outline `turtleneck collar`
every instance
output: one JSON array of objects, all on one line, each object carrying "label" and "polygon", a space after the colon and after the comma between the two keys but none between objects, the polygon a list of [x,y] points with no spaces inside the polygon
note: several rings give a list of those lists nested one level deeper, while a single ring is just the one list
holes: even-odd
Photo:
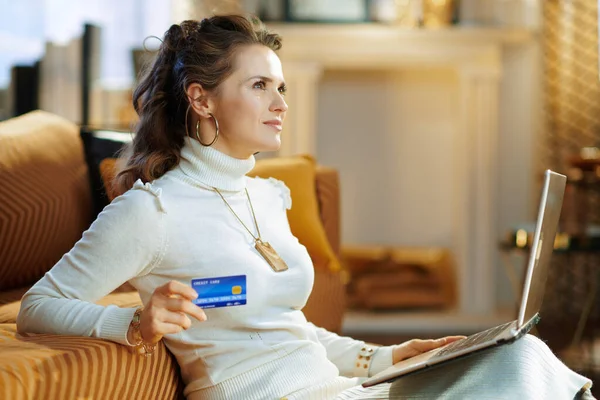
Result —
[{"label": "turtleneck collar", "polygon": [[255,157],[251,156],[247,159],[237,159],[227,155],[211,147],[204,146],[195,140],[186,137],[184,146],[181,150],[181,158],[179,166],[187,178],[192,180],[191,184],[201,184],[210,187],[215,187],[220,190],[229,191],[240,191],[246,187],[246,174],[252,170],[255,164]]}]

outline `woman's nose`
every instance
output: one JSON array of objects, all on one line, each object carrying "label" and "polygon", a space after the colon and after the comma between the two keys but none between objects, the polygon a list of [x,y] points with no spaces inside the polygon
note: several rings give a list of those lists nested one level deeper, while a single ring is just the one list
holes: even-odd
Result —
[{"label": "woman's nose", "polygon": [[278,93],[277,94],[271,105],[270,111],[274,111],[285,112],[288,110],[288,106],[282,94]]}]

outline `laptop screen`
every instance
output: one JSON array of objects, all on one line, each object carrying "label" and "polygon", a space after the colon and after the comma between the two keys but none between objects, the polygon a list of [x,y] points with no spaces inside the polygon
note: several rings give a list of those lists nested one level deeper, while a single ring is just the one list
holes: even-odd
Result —
[{"label": "laptop screen", "polygon": [[549,170],[545,174],[545,179],[536,226],[527,268],[518,320],[518,328],[535,316],[540,310],[544,295],[544,291],[550,266],[550,258],[552,253],[560,215],[566,183],[566,177]]}]

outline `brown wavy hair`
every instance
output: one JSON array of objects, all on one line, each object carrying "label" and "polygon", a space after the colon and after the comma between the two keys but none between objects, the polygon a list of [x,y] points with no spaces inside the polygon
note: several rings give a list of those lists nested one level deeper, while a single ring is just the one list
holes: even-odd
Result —
[{"label": "brown wavy hair", "polygon": [[189,105],[186,90],[190,84],[199,83],[207,91],[218,90],[219,85],[233,72],[236,50],[242,46],[258,44],[266,46],[277,52],[281,47],[281,40],[280,36],[267,30],[257,18],[250,19],[238,15],[216,16],[199,21],[189,20],[171,26],[165,34],[153,64],[147,71],[133,93],[133,105],[139,117],[139,121],[134,129],[135,135],[131,144],[120,156],[125,160],[123,169],[115,177],[115,187],[119,193],[123,193],[132,187],[134,182],[138,179],[149,182],[160,177],[179,163],[181,150],[187,130],[185,124]]}]

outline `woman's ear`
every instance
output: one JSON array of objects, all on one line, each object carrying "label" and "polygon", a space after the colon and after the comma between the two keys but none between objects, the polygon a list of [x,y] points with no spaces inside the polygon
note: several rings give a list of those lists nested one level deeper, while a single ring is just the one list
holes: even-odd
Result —
[{"label": "woman's ear", "polygon": [[198,83],[192,83],[187,87],[186,92],[189,104],[196,114],[203,118],[209,118],[211,111],[209,102],[208,97],[208,92]]}]

